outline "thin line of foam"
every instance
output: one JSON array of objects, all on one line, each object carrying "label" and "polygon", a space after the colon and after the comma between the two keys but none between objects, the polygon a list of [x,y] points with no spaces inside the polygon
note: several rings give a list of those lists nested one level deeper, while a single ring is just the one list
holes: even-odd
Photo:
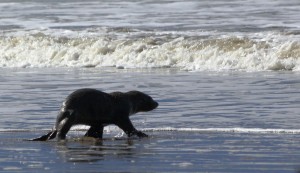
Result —
[{"label": "thin line of foam", "polygon": [[37,132],[38,131],[43,132],[50,131],[50,129],[0,129],[0,133],[10,133],[25,132]]},{"label": "thin line of foam", "polygon": [[244,133],[263,134],[273,134],[271,133],[280,134],[300,134],[300,129],[272,129],[252,128],[178,128],[167,127],[163,128],[147,128],[143,129],[143,131],[147,132],[161,132],[165,131],[186,132],[194,132],[213,133]]},{"label": "thin line of foam", "polygon": [[[165,127],[161,128],[145,128],[141,130],[144,132],[189,132],[210,133],[242,133],[261,134],[300,134],[300,129],[272,129],[252,128],[180,128],[168,127]],[[49,131],[52,129],[0,129],[0,133],[7,133],[28,132],[38,132],[36,131],[43,132]],[[88,126],[75,126],[71,128],[71,131],[86,131],[88,128]],[[110,126],[105,128],[105,131],[109,131],[110,132],[115,131],[119,131],[119,129],[117,128],[109,128]]]}]

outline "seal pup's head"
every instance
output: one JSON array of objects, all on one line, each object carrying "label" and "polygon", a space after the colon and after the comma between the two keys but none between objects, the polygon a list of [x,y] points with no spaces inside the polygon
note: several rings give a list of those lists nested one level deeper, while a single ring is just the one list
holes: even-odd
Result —
[{"label": "seal pup's head", "polygon": [[126,93],[130,100],[132,108],[132,114],[134,113],[141,112],[145,112],[150,111],[158,107],[159,104],[155,101],[148,95],[142,92],[138,91],[130,91]]}]

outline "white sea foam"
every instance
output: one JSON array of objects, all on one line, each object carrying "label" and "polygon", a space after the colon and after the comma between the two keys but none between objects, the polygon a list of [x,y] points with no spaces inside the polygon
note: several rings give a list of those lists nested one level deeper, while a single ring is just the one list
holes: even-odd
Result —
[{"label": "white sea foam", "polygon": [[300,133],[300,129],[271,129],[253,128],[177,128],[169,127],[166,127],[162,128],[147,128],[142,130],[146,131],[155,132],[165,131],[184,132],[194,132],[213,133],[248,133],[261,134],[259,133],[266,134],[274,133],[283,134],[298,134]]},{"label": "white sea foam", "polygon": [[137,32],[129,33],[105,31],[90,32],[84,31],[77,32],[65,30],[59,33],[34,32],[0,36],[0,67],[21,67],[25,68],[32,67],[106,67],[129,68],[178,68],[191,71],[204,71],[237,70],[248,71],[285,70],[300,71],[300,40],[294,35],[285,35],[281,33],[261,33],[249,35],[210,35],[210,36],[198,34],[191,35],[187,34],[183,35],[179,33],[151,33]]}]

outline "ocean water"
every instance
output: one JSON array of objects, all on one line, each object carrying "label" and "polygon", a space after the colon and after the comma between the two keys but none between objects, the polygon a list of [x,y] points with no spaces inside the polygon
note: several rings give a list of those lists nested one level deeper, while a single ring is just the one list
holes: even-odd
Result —
[{"label": "ocean water", "polygon": [[[268,172],[273,173],[300,172],[300,122],[299,118],[300,88],[300,1],[271,0],[261,1],[256,0],[242,1],[179,1],[175,0],[167,1],[148,0],[136,1],[57,0],[51,1],[29,0],[1,0],[0,8],[0,172],[204,172]],[[78,88],[94,88],[107,92],[137,90],[145,92],[159,102],[159,106],[155,111],[133,115],[131,119],[135,127],[150,135],[148,139],[127,138],[122,131],[115,126],[105,127],[103,141],[82,137],[88,126],[74,126],[68,134],[66,141],[29,142],[24,140],[42,135],[51,129],[61,105],[67,95]]]},{"label": "ocean water", "polygon": [[191,71],[204,71],[235,70],[250,71],[283,70],[300,71],[299,58],[299,1],[293,1],[231,1],[163,1],[116,1],[110,2],[90,1],[36,1],[1,1],[0,38],[1,53],[0,67],[103,67],[112,66],[120,68],[168,68],[173,67]]}]

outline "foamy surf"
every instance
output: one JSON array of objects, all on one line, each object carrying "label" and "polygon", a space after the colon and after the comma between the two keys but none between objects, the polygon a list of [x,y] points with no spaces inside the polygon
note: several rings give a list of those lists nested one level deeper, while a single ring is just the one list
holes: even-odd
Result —
[{"label": "foamy surf", "polygon": [[300,42],[295,35],[289,35],[285,33],[275,33],[269,32],[265,33],[226,35],[202,35],[196,32],[183,35],[180,33],[144,33],[141,31],[136,31],[127,35],[122,32],[116,31],[110,32],[98,30],[96,34],[82,31],[68,33],[64,31],[60,34],[56,35],[43,32],[9,35],[0,37],[0,67],[5,67],[12,68],[16,67],[27,68],[35,67],[39,68],[46,67],[87,67],[91,68],[114,67],[121,69],[126,68],[177,68],[190,71],[221,71],[225,70],[250,71],[300,71]]}]

